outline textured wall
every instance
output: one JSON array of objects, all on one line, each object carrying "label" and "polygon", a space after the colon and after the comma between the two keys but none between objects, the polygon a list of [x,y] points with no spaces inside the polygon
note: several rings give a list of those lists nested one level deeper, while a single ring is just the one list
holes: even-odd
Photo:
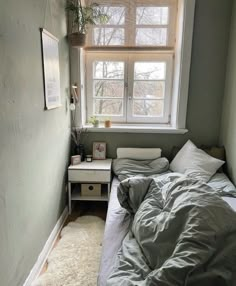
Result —
[{"label": "textured wall", "polygon": [[223,106],[222,120],[220,138],[220,143],[225,146],[226,150],[227,163],[228,171],[230,176],[236,185],[236,1],[234,1],[233,11],[230,40],[229,47],[229,52],[227,68],[226,81],[226,85],[224,101]]},{"label": "textured wall", "polygon": [[228,38],[230,23],[232,0],[196,0],[195,24],[194,29],[190,81],[187,120],[187,127],[189,131],[186,135],[144,134],[134,134],[94,133],[87,135],[87,146],[88,152],[91,152],[91,145],[93,141],[105,140],[108,144],[108,156],[114,157],[116,148],[120,146],[130,146],[151,147],[160,146],[164,151],[164,155],[168,155],[173,145],[182,145],[189,137],[197,144],[213,145],[218,143],[219,130],[220,126],[220,117],[222,105],[222,99],[224,90],[226,57],[227,57]]},{"label": "textured wall", "polygon": [[[56,222],[65,206],[65,180],[67,161],[69,149],[70,128],[70,115],[67,109],[68,105],[69,72],[68,47],[65,39],[66,31],[66,24],[63,0],[49,0],[47,5],[47,0],[0,0],[0,282],[1,286],[21,286],[26,279]],[[60,39],[59,45],[60,61],[62,107],[49,111],[44,111],[44,98],[42,68],[41,48],[39,27],[44,27]]]}]

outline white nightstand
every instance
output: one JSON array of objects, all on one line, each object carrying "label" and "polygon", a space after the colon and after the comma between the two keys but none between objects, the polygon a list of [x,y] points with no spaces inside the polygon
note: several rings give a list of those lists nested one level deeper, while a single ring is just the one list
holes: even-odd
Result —
[{"label": "white nightstand", "polygon": [[[108,201],[109,199],[110,188],[111,176],[111,167],[112,159],[108,159],[104,160],[94,160],[91,162],[82,162],[78,165],[70,165],[68,168],[68,188],[69,210],[69,214],[71,214],[71,203],[73,200],[96,201]],[[79,182],[79,187],[72,190],[71,184]]]}]

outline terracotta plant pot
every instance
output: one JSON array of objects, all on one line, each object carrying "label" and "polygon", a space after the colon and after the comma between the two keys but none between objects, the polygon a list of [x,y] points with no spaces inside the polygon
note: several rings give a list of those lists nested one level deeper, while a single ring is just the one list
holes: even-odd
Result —
[{"label": "terracotta plant pot", "polygon": [[110,128],[111,126],[111,120],[106,120],[104,121],[104,125],[106,128]]},{"label": "terracotta plant pot", "polygon": [[80,47],[85,45],[86,37],[86,35],[81,33],[73,33],[68,35],[68,39],[71,46],[76,47]]}]

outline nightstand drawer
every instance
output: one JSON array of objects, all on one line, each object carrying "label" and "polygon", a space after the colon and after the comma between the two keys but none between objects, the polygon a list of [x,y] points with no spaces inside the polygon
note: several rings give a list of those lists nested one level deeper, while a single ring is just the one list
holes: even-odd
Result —
[{"label": "nightstand drawer", "polygon": [[68,174],[69,180],[69,181],[73,182],[110,182],[110,171],[89,170],[69,170]]},{"label": "nightstand drawer", "polygon": [[101,196],[101,184],[81,184],[81,196]]}]

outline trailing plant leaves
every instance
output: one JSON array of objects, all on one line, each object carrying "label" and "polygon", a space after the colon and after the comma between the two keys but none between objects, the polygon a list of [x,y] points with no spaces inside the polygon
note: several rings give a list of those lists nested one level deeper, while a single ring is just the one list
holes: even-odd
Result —
[{"label": "trailing plant leaves", "polygon": [[70,12],[72,19],[72,31],[76,28],[77,32],[82,33],[86,33],[88,26],[88,25],[105,24],[109,21],[110,17],[106,14],[102,12],[102,8],[96,3],[92,3],[91,5],[87,6],[82,6],[80,2],[77,0],[68,0],[67,4],[65,8],[68,12]]}]

